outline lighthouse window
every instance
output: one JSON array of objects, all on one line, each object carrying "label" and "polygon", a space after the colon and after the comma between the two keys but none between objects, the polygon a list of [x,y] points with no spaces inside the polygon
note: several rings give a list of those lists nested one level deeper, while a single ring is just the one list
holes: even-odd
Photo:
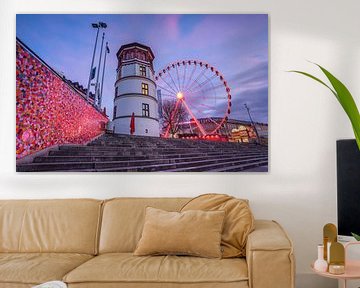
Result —
[{"label": "lighthouse window", "polygon": [[118,87],[115,87],[115,98],[118,94]]},{"label": "lighthouse window", "polygon": [[149,89],[148,84],[144,83],[142,83],[142,94],[145,95],[149,95]]},{"label": "lighthouse window", "polygon": [[142,116],[147,117],[151,116],[150,115],[149,110],[149,104],[143,103],[142,104]]},{"label": "lighthouse window", "polygon": [[114,106],[113,115],[113,119],[115,119],[116,118],[117,106]]},{"label": "lighthouse window", "polygon": [[140,75],[142,76],[146,76],[146,67],[144,66],[140,66]]}]

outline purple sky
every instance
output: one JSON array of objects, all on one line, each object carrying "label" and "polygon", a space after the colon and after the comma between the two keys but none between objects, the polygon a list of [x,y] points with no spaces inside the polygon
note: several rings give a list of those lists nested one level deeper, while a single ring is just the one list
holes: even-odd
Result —
[{"label": "purple sky", "polygon": [[154,67],[156,71],[177,60],[196,59],[203,60],[215,66],[225,77],[232,91],[232,110],[230,118],[248,120],[248,116],[244,107],[245,102],[250,108],[254,121],[268,123],[268,17],[264,14],[210,15],[203,14],[197,15],[120,15],[50,14],[18,14],[17,19],[17,36],[54,69],[63,73],[69,79],[79,82],[86,87],[87,83],[96,31],[90,26],[92,22],[102,21],[107,23],[106,36],[111,52],[108,57],[103,96],[103,104],[107,109],[109,116],[112,117],[113,98],[117,64],[116,53],[121,45],[133,42],[139,42],[151,47],[155,55]]}]

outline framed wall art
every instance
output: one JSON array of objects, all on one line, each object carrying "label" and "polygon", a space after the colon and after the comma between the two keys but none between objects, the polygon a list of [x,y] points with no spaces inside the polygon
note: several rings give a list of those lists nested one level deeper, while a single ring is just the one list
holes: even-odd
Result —
[{"label": "framed wall art", "polygon": [[222,15],[218,14],[154,15],[117,15],[17,14],[16,62],[16,155],[18,172],[62,171],[77,172],[268,172],[268,16],[264,14],[240,14]]}]

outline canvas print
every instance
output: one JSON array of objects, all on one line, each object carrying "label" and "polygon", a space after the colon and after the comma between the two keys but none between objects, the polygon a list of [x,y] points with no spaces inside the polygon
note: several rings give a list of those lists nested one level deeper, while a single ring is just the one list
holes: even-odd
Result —
[{"label": "canvas print", "polygon": [[18,14],[16,37],[16,168],[18,172],[62,171],[79,172],[268,172],[268,16],[264,14],[236,14],[136,15],[114,14],[108,15]]}]

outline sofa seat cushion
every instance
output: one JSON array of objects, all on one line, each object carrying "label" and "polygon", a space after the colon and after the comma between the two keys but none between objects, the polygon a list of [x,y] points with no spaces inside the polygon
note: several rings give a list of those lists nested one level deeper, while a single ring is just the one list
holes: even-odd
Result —
[{"label": "sofa seat cushion", "polygon": [[0,253],[0,288],[3,283],[34,284],[38,284],[54,280],[62,280],[63,276],[78,266],[92,258],[93,256],[85,254],[59,253]]},{"label": "sofa seat cushion", "polygon": [[[171,283],[167,282],[157,283],[142,282],[142,283],[129,282],[125,283],[115,282],[110,283],[110,282],[85,283],[74,283],[68,284],[67,288],[128,288],[249,288],[247,281],[243,281],[239,282],[208,282],[186,283]],[[21,288],[19,287],[3,287],[6,288]],[[0,287],[3,288],[1,285],[0,283]]]},{"label": "sofa seat cushion", "polygon": [[[247,265],[244,259],[209,259],[197,257],[181,256],[135,256],[130,253],[112,253],[98,256],[78,267],[65,276],[63,280],[68,283],[72,284],[81,283],[98,283],[105,282],[112,283],[121,282],[131,284],[137,283],[144,287],[148,287],[152,283],[158,284],[158,287],[162,283],[208,283],[234,283],[243,282],[247,285],[248,276]],[[200,287],[195,285],[194,287]]]}]

